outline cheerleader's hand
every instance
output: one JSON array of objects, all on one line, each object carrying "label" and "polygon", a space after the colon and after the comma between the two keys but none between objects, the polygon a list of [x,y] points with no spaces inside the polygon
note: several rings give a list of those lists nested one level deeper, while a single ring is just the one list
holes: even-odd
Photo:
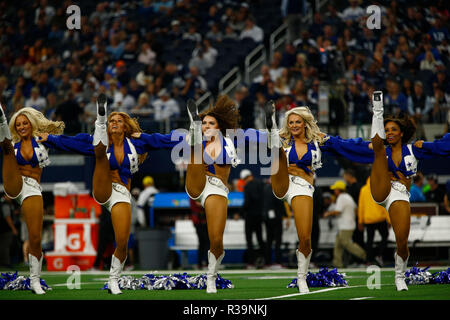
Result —
[{"label": "cheerleader's hand", "polygon": [[415,142],[414,145],[414,146],[418,148],[422,148],[423,142],[425,141],[421,140],[419,140]]},{"label": "cheerleader's hand", "polygon": [[46,142],[48,139],[49,134],[44,132],[45,133],[39,133],[37,134],[39,138],[39,142],[42,143],[42,142]]},{"label": "cheerleader's hand", "polygon": [[140,138],[141,134],[140,132],[134,132],[136,133],[132,133],[131,136],[132,137],[138,139]]}]

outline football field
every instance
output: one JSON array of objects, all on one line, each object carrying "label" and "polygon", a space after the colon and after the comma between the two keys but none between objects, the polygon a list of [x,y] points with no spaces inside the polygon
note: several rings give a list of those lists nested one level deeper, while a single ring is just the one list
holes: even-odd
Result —
[{"label": "football field", "polygon": [[[394,272],[392,268],[382,268],[380,274],[379,283],[373,273],[367,273],[365,269],[345,269],[339,270],[347,282],[348,286],[342,287],[326,287],[310,288],[310,293],[300,294],[297,288],[286,288],[296,276],[296,269],[276,270],[277,271],[264,270],[223,270],[219,273],[223,278],[231,281],[235,288],[230,289],[218,289],[217,294],[206,294],[206,290],[195,289],[175,290],[123,290],[123,294],[116,296],[111,295],[103,288],[108,279],[108,272],[81,272],[78,278],[62,272],[43,272],[41,278],[52,288],[45,295],[37,296],[26,290],[0,290],[0,300],[192,300],[259,300],[263,301],[298,300],[450,300],[450,284],[409,285],[409,291],[397,292],[394,283]],[[134,271],[122,273],[138,278],[150,272],[156,276],[181,273],[177,271],[156,272]],[[191,270],[185,272],[191,276],[199,275],[206,271]],[[443,270],[444,268],[428,270],[432,273]],[[19,274],[28,277],[28,272],[19,272]],[[73,281],[79,280],[79,289],[73,288],[78,283]],[[318,272],[318,270],[311,270],[311,272]]]}]

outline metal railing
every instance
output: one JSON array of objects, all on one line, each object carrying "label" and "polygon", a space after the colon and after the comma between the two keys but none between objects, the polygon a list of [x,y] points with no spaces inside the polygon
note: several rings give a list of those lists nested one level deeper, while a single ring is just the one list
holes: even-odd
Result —
[{"label": "metal railing", "polygon": [[235,67],[229,71],[219,82],[218,88],[220,94],[228,94],[240,84],[242,79],[241,73],[239,67]]},{"label": "metal railing", "polygon": [[269,53],[270,61],[272,61],[273,57],[273,55],[279,47],[283,46],[286,43],[287,39],[287,31],[288,27],[286,23],[284,23],[279,27],[270,35],[269,44]]},{"label": "metal railing", "polygon": [[[196,101],[197,107],[198,105],[199,112],[202,112],[204,108],[207,108],[209,104],[212,104],[214,99],[212,94],[211,91],[207,91],[199,98]],[[206,106],[202,106],[205,104],[206,104]]]},{"label": "metal railing", "polygon": [[[266,62],[266,51],[264,45],[261,44],[249,53],[245,59],[245,83],[250,84],[252,76],[252,73],[264,63]],[[252,59],[257,58],[254,60]]]}]

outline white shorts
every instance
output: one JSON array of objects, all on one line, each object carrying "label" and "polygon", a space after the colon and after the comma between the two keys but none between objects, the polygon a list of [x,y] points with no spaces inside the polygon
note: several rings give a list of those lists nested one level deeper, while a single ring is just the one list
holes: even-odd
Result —
[{"label": "white shorts", "polygon": [[131,195],[127,188],[124,186],[118,183],[112,183],[112,192],[110,197],[106,202],[102,203],[95,199],[95,196],[93,196],[96,202],[103,206],[104,206],[110,213],[112,208],[116,203],[123,202],[131,204]]},{"label": "white shorts", "polygon": [[20,205],[22,205],[23,201],[27,198],[31,196],[42,196],[42,189],[39,183],[34,179],[30,177],[22,176],[22,182],[23,182],[21,191],[20,192],[16,197],[12,197],[5,192],[5,193],[9,198],[14,200]]},{"label": "white shorts", "polygon": [[389,194],[385,200],[381,202],[374,201],[385,208],[388,212],[390,207],[395,201],[403,200],[404,201],[410,202],[409,197],[410,199],[410,194],[407,189],[406,186],[401,183],[397,181],[392,181],[391,184],[391,190]]},{"label": "white shorts", "polygon": [[186,189],[186,192],[190,198],[197,201],[198,199],[201,203],[202,207],[204,207],[205,202],[208,196],[213,195],[220,195],[228,199],[228,196],[229,190],[223,183],[219,178],[207,175],[206,176],[206,183],[204,188],[201,194],[197,197],[196,198],[192,197]]},{"label": "white shorts", "polygon": [[288,202],[289,206],[291,206],[291,202],[294,197],[297,196],[308,196],[312,198],[315,188],[308,182],[304,179],[298,176],[289,175],[289,186],[288,190],[284,196],[280,198],[275,195],[275,197],[281,200],[285,200]]}]

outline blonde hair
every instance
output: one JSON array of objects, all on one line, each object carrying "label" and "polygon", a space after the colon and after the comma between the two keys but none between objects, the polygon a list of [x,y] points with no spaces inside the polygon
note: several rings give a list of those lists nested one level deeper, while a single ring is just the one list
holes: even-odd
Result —
[{"label": "blonde hair", "polygon": [[286,112],[282,127],[279,134],[284,139],[283,144],[284,147],[288,147],[290,142],[292,138],[288,125],[289,116],[293,114],[300,116],[303,120],[305,124],[305,142],[308,143],[318,141],[321,145],[324,139],[319,128],[315,119],[309,107],[305,106],[296,107]]},{"label": "blonde hair", "polygon": [[[123,118],[125,127],[125,137],[130,138],[131,138],[132,134],[135,133],[142,133],[143,131],[140,127],[140,126],[137,119],[135,118],[131,118],[127,113],[123,112],[113,111],[108,117],[108,124],[111,119],[114,115],[119,115]],[[144,162],[146,158],[148,153],[143,153],[145,154],[138,155],[139,161],[138,159],[139,164],[143,163]],[[108,139],[111,145],[112,141],[110,134],[108,129]]]},{"label": "blonde hair", "polygon": [[32,136],[35,137],[40,133],[46,133],[50,134],[59,135],[63,133],[65,126],[64,122],[60,121],[52,121],[48,119],[39,111],[31,107],[24,107],[15,112],[11,118],[9,125],[12,139],[15,144],[21,140],[15,125],[17,117],[21,115],[25,116],[30,122],[32,129]]}]

